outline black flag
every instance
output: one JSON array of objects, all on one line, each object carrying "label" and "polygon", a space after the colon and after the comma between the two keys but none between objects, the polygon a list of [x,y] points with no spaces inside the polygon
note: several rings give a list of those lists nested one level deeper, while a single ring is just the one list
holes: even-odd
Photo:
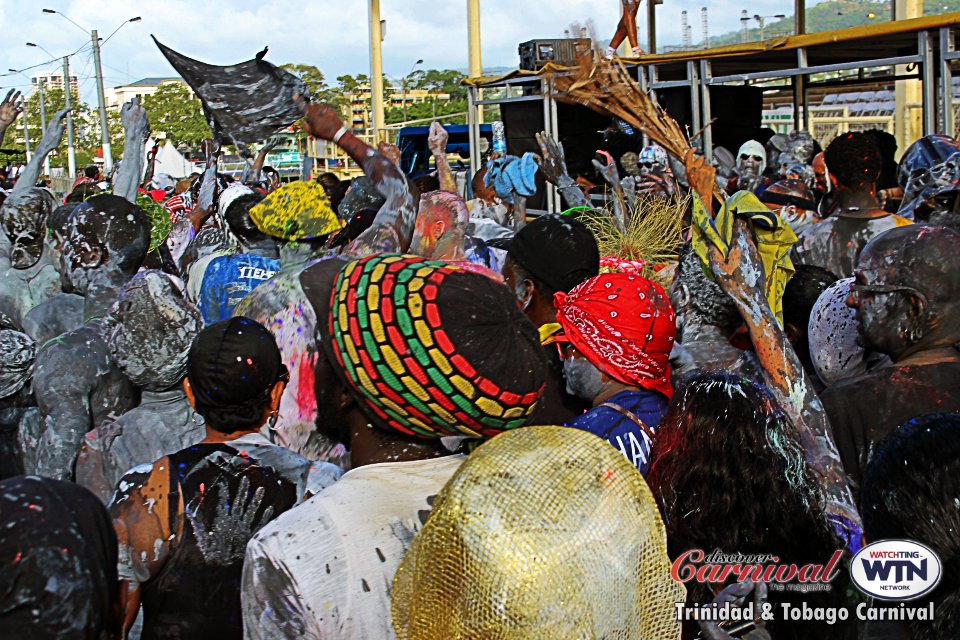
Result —
[{"label": "black flag", "polygon": [[266,48],[253,59],[235,65],[221,66],[210,65],[187,57],[167,47],[151,36],[163,54],[201,100],[207,120],[221,144],[245,145],[264,141],[278,131],[287,127],[302,117],[302,110],[294,103],[293,96],[298,93],[309,102],[309,92],[305,82],[296,76],[262,59],[267,52]]}]

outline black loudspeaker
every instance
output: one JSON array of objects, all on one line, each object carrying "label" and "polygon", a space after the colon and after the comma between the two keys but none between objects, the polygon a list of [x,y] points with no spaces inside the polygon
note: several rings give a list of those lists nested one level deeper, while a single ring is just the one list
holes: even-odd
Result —
[{"label": "black loudspeaker", "polygon": [[[761,126],[763,103],[763,92],[761,88],[745,86],[713,86],[709,87],[711,102],[711,114],[715,121],[712,126],[712,140],[714,146],[724,146],[734,154],[745,141],[756,137]],[[690,89],[684,86],[657,90],[657,100],[664,109],[693,135],[698,132],[693,130]]]},{"label": "black loudspeaker", "polygon": [[534,71],[539,70],[549,63],[568,66],[576,65],[578,57],[590,51],[591,40],[587,38],[569,38],[565,39],[550,39],[532,40],[522,43],[517,47],[520,59],[520,69]]},{"label": "black loudspeaker", "polygon": [[[564,148],[569,174],[575,178],[580,175],[593,176],[594,170],[591,162],[596,151],[601,148],[603,141],[602,131],[611,124],[611,119],[580,105],[557,103],[557,115],[559,138]],[[535,135],[545,129],[543,103],[539,101],[528,102],[506,103],[501,105],[501,118],[504,123],[508,154],[520,156],[527,152],[541,153]],[[543,176],[537,172],[537,193],[527,200],[527,207],[535,209],[545,209],[546,200]]]}]

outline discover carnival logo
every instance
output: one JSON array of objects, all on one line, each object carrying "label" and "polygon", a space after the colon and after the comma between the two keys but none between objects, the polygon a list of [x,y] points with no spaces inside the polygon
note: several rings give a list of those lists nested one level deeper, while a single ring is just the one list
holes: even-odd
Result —
[{"label": "discover carnival logo", "polygon": [[911,600],[923,596],[936,587],[942,576],[942,566],[938,555],[927,546],[908,540],[884,540],[866,546],[855,555],[851,563],[850,570],[852,581],[862,592],[877,599],[897,601]]}]

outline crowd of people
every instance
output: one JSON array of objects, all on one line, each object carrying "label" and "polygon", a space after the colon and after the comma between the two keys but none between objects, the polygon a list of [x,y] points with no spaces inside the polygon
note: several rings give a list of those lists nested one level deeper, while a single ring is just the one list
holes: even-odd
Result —
[{"label": "crowd of people", "polygon": [[[953,473],[960,457],[960,142],[932,134],[913,143],[897,165],[888,133],[843,133],[822,149],[806,132],[762,136],[739,147],[676,158],[637,137],[626,152],[616,126],[589,175],[571,175],[559,142],[540,134],[540,154],[490,156],[475,174],[459,180],[447,162],[445,129],[434,122],[428,140],[437,171],[411,179],[401,171],[396,146],[368,147],[324,104],[303,104],[302,129],[343,149],[365,174],[348,182],[332,174],[284,184],[266,164],[267,141],[238,180],[218,173],[219,144],[206,141],[203,170],[189,176],[154,175],[146,110],[135,100],[123,106],[125,154],[113,176],[86,169],[67,194],[53,195],[40,173],[44,158],[62,143],[65,110],[54,115],[29,163],[0,185],[0,638],[405,638],[808,639],[955,638],[960,624],[960,476]],[[735,580],[679,583],[670,567],[689,550],[775,556],[788,565],[826,564],[838,550],[846,562],[867,543],[890,538],[915,539],[940,555],[944,579],[918,603],[935,603],[934,621],[804,621],[757,618],[739,629],[679,615],[677,608],[765,602],[851,608],[866,600],[839,569],[826,590],[806,592]],[[650,235],[666,214],[669,255],[610,253],[606,235]],[[540,182],[558,190],[568,208],[563,214],[526,215]],[[0,106],[0,136],[18,109],[10,96]]]}]

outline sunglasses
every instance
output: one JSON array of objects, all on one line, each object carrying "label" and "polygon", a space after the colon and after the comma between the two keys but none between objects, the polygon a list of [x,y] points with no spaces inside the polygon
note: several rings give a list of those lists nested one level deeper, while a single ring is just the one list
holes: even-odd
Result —
[{"label": "sunglasses", "polygon": [[741,154],[740,159],[741,160],[747,160],[751,159],[758,163],[762,162],[765,158],[758,156],[752,156],[745,154]]},{"label": "sunglasses", "polygon": [[907,292],[919,298],[926,307],[930,307],[927,297],[920,291],[912,287],[900,285],[885,285],[877,284],[873,285],[865,284],[852,284],[850,290],[857,294],[863,293],[878,294],[886,294],[900,292]]}]

